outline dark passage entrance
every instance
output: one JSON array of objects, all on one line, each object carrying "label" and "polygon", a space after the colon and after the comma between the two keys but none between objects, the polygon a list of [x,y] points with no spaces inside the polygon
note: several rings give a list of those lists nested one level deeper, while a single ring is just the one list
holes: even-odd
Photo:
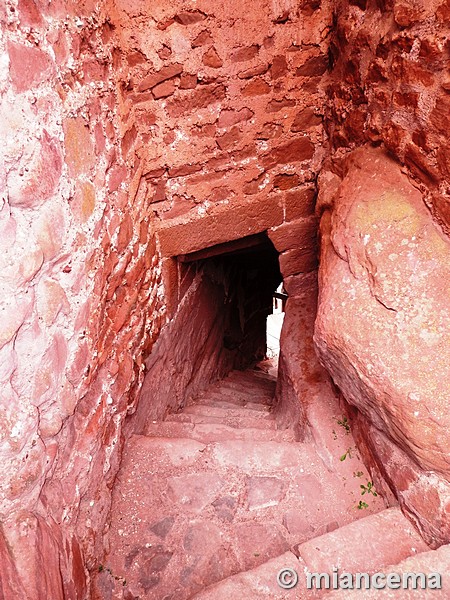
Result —
[{"label": "dark passage entrance", "polygon": [[273,310],[273,293],[282,280],[278,260],[278,255],[266,234],[258,234],[188,255],[179,258],[182,270],[194,267],[197,271],[202,271],[209,280],[224,285],[225,296],[223,309],[225,318],[223,333],[223,347],[234,354],[233,368],[244,369],[266,357],[266,318]]},{"label": "dark passage entrance", "polygon": [[282,278],[279,268],[278,255],[267,235],[262,233],[211,247],[173,259],[177,272],[176,306],[172,318],[162,330],[159,338],[146,362],[147,372],[137,412],[132,418],[133,432],[144,430],[149,419],[157,419],[186,405],[212,382],[225,376],[233,369],[245,370],[266,357],[266,320],[273,308],[273,295]]}]

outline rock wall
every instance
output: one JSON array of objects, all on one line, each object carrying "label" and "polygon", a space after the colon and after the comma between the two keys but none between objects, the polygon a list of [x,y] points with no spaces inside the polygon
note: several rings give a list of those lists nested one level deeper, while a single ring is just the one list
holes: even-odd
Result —
[{"label": "rock wall", "polygon": [[[83,0],[75,5],[67,0],[5,0],[0,18],[2,30],[0,76],[2,147],[0,234],[3,294],[1,299],[0,356],[2,438],[1,455],[1,584],[4,595],[19,598],[84,598],[89,596],[89,572],[96,569],[108,516],[110,492],[120,459],[123,421],[135,408],[144,376],[145,362],[164,322],[175,312],[172,261],[180,248],[169,249],[157,231],[209,215],[212,207],[236,217],[223,219],[218,238],[233,239],[301,218],[298,227],[311,230],[315,178],[322,159],[322,120],[324,95],[320,85],[326,73],[331,8],[328,2],[261,1],[256,10],[241,14],[241,5],[198,3],[195,10],[180,3]],[[280,242],[287,277],[316,268],[314,251],[294,248],[292,240]],[[261,219],[260,206],[269,214],[275,209],[276,218]],[[222,242],[211,234],[208,244]]]},{"label": "rock wall", "polygon": [[435,546],[450,541],[450,486],[448,393],[449,367],[448,321],[450,241],[433,220],[419,191],[400,170],[400,166],[379,149],[362,148],[352,153],[343,165],[344,178],[333,194],[320,196],[319,206],[323,213],[321,221],[321,255],[319,304],[314,337],[318,355],[351,406],[352,425],[367,463],[385,478],[405,511],[418,526],[429,544]]},{"label": "rock wall", "polygon": [[0,342],[1,495],[0,514],[1,589],[5,598],[86,598],[88,584],[86,568],[96,567],[94,557],[101,549],[101,535],[108,511],[110,492],[119,459],[121,424],[142,380],[142,353],[148,350],[162,323],[161,274],[157,268],[156,249],[148,230],[148,218],[140,185],[140,161],[130,152],[133,141],[121,119],[113,61],[114,31],[108,20],[108,12],[89,0],[80,3],[38,0],[9,0],[3,2],[0,17],[2,30],[0,75],[2,154],[0,215],[1,307]]},{"label": "rock wall", "polygon": [[[121,35],[121,49],[116,68],[122,79],[121,102],[129,131],[142,139],[138,152],[143,158],[143,175],[147,188],[147,200],[156,218],[167,228],[205,215],[216,206],[224,205],[232,210],[244,202],[259,202],[262,198],[278,205],[290,189],[291,213],[303,200],[298,196],[315,178],[323,153],[322,119],[324,95],[320,82],[328,67],[328,43],[331,6],[327,1],[259,0],[253,11],[244,11],[242,5],[227,1],[211,3],[202,0],[193,7],[179,0],[171,3],[116,0],[112,19]],[[171,247],[170,252],[176,254],[178,249]]]},{"label": "rock wall", "polygon": [[[2,154],[0,214],[1,280],[0,366],[2,441],[0,448],[0,579],[3,596],[18,598],[89,598],[89,572],[96,569],[108,516],[110,493],[120,460],[124,420],[136,411],[148,357],[164,324],[178,311],[172,257],[267,230],[280,256],[280,267],[293,301],[288,304],[287,322],[294,333],[298,316],[310,330],[304,341],[293,335],[286,345],[279,395],[289,397],[288,418],[303,390],[293,361],[300,360],[302,374],[323,383],[317,364],[308,365],[311,349],[309,306],[314,307],[314,279],[317,218],[313,216],[317,176],[325,157],[328,165],[321,175],[323,276],[321,303],[326,300],[328,270],[328,234],[342,237],[347,230],[338,220],[331,230],[332,199],[349,169],[344,156],[365,143],[384,144],[415,181],[435,219],[449,231],[447,115],[448,109],[448,1],[360,0],[261,0],[247,12],[233,2],[196,3],[125,0],[3,0],[0,75]],[[429,538],[448,540],[446,469],[441,395],[435,405],[424,403],[431,415],[419,420],[400,403],[393,415],[389,403],[351,385],[327,341],[325,301],[315,336],[321,359],[357,408],[355,423],[361,422],[361,446],[374,465],[387,464],[384,475]],[[419,230],[428,236],[428,250],[414,255],[432,281],[438,279],[439,256],[446,256],[446,245],[413,200]],[[373,268],[358,251],[351,265],[376,309],[401,312],[396,305],[383,308],[373,294]],[[423,327],[418,334],[424,349],[442,341],[433,327],[444,326],[430,317],[430,330]],[[390,248],[403,259],[399,280],[404,282],[411,266],[400,251]],[[398,227],[398,222],[387,209],[386,226]],[[425,298],[440,311],[438,292],[431,302],[429,289]],[[329,304],[333,312],[339,289]],[[397,478],[400,464],[407,475]],[[329,148],[322,121],[325,114]],[[350,264],[340,250],[339,261]],[[391,331],[388,346],[399,332]]]},{"label": "rock wall", "polygon": [[[325,211],[321,220],[321,290],[315,340],[321,360],[348,400],[360,448],[382,486],[382,475],[431,545],[450,541],[447,511],[449,497],[445,395],[448,352],[445,335],[446,321],[444,305],[448,298],[446,266],[447,240],[430,218],[449,234],[449,201],[448,138],[445,122],[448,111],[449,18],[450,4],[446,1],[408,3],[402,0],[341,1],[335,4],[335,26],[330,51],[333,68],[328,89],[329,99],[325,125],[330,137],[330,154],[320,175],[318,213]],[[381,146],[397,161],[397,165],[370,149],[370,145]],[[360,146],[366,149],[347,157]]]},{"label": "rock wall", "polygon": [[450,58],[450,4],[447,0],[340,0],[334,6],[335,26],[330,49],[333,73],[328,91],[330,100],[326,120],[333,151],[342,156],[345,151],[369,142],[384,145],[419,185],[426,203],[436,219],[449,233],[450,223],[449,179],[450,175],[447,118],[450,107],[450,84],[448,67]]}]

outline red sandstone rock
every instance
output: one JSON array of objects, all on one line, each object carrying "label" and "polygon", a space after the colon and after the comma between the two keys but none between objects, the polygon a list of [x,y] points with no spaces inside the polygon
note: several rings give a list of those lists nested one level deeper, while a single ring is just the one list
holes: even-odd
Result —
[{"label": "red sandstone rock", "polygon": [[13,42],[8,42],[8,51],[10,59],[10,76],[14,87],[17,92],[23,92],[43,82],[54,73],[54,66],[47,54],[38,48]]},{"label": "red sandstone rock", "polygon": [[[328,368],[347,400],[407,455],[413,464],[417,462],[423,470],[434,470],[447,478],[449,470],[447,457],[448,435],[446,400],[448,356],[443,334],[448,327],[445,306],[447,302],[448,260],[444,258],[450,251],[450,244],[432,222],[419,193],[401,173],[399,168],[381,152],[368,150],[359,151],[350,163],[350,170],[335,199],[331,215],[322,217],[321,293],[315,336],[315,343],[323,364]],[[429,531],[429,523],[435,509],[432,503],[424,505],[408,486],[403,487],[397,474],[390,471],[390,482],[394,492],[402,497],[425,531]],[[440,532],[427,536],[431,544],[448,540],[446,517]],[[437,492],[444,503],[448,493],[446,485]],[[378,452],[374,445],[371,449],[376,461]],[[437,255],[442,258],[437,262],[428,258]]]},{"label": "red sandstone rock", "polygon": [[254,114],[249,108],[243,108],[237,111],[233,110],[225,110],[221,111],[218,122],[218,127],[230,127],[240,122],[250,120]]},{"label": "red sandstone rock", "polygon": [[292,141],[277,147],[271,151],[268,155],[264,156],[262,162],[265,168],[271,168],[279,164],[285,164],[293,162],[300,162],[312,158],[314,151],[314,146],[307,136],[302,136]]},{"label": "red sandstone rock", "polygon": [[270,92],[271,88],[269,84],[260,78],[255,78],[243,88],[242,93],[245,96],[256,96],[266,94]]},{"label": "red sandstone rock", "polygon": [[10,205],[25,208],[34,208],[39,206],[55,192],[60,179],[62,168],[62,158],[59,144],[55,139],[51,138],[47,131],[43,130],[40,142],[36,144],[33,152],[27,163],[26,170],[20,164],[20,171],[16,172],[10,173],[8,178],[9,192],[9,199]]},{"label": "red sandstone rock", "polygon": [[203,56],[202,61],[204,65],[214,68],[219,68],[224,65],[222,60],[214,47],[211,47]]},{"label": "red sandstone rock", "polygon": [[249,60],[253,58],[258,54],[259,48],[256,44],[251,46],[241,48],[232,53],[231,58],[231,62],[241,62]]},{"label": "red sandstone rock", "polygon": [[168,65],[162,68],[159,72],[150,74],[142,80],[138,87],[138,92],[143,92],[153,88],[159,84],[163,82],[176,76],[181,74],[183,70],[183,66],[177,63],[173,63],[175,64]]}]

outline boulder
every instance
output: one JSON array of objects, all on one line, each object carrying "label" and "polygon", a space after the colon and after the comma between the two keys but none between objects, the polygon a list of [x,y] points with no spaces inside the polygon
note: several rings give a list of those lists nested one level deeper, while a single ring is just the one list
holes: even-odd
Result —
[{"label": "boulder", "polygon": [[[314,342],[319,358],[349,403],[355,407],[369,426],[359,438],[370,450],[375,462],[384,474],[401,504],[419,524],[429,543],[435,545],[450,541],[448,510],[450,463],[450,416],[447,403],[450,392],[450,349],[448,334],[450,327],[450,241],[433,221],[420,193],[402,172],[399,166],[380,149],[361,148],[348,159],[343,180],[334,195],[322,193],[321,250],[319,306],[315,325]],[[375,441],[376,431],[402,454],[402,459],[386,461],[387,455]],[[435,503],[424,502],[423,497],[436,496]],[[404,476],[407,465],[415,477]],[[419,477],[431,471],[432,477]],[[419,495],[417,485],[418,477],[421,482]]]}]

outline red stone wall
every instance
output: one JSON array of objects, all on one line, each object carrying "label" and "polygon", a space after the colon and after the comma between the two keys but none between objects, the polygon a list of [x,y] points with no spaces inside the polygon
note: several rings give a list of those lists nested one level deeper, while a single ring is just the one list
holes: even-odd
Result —
[{"label": "red stone wall", "polygon": [[331,54],[334,65],[332,81],[328,91],[330,100],[326,120],[332,143],[332,148],[338,157],[345,149],[357,147],[366,142],[383,143],[418,184],[436,220],[450,232],[449,153],[447,119],[450,109],[450,84],[449,75],[450,45],[450,3],[445,0],[339,0],[334,9],[336,26],[331,44]]},{"label": "red stone wall", "polygon": [[[263,199],[270,199],[270,204],[277,205],[288,195],[292,213],[303,201],[298,195],[315,177],[323,155],[322,116],[324,95],[320,85],[328,65],[327,53],[331,3],[325,1],[261,0],[250,10],[242,10],[242,5],[231,2],[197,2],[195,10],[180,1],[169,3],[146,3],[117,0],[112,20],[121,36],[121,51],[117,58],[117,69],[122,79],[120,97],[130,138],[140,136],[138,155],[142,157],[143,177],[147,191],[146,202],[164,227],[202,217],[216,207],[224,206],[232,210],[245,202],[259,203]],[[229,239],[233,239],[233,218],[229,218]]]},{"label": "red stone wall", "polygon": [[[181,224],[210,215],[213,207],[231,215],[223,220],[220,235],[232,239],[298,219],[312,219],[315,177],[323,156],[321,116],[324,96],[320,83],[326,72],[330,9],[328,1],[264,1],[246,13],[231,3],[199,3],[195,10],[180,3],[107,2],[56,0],[7,0],[3,3],[0,77],[2,145],[0,228],[2,290],[0,336],[1,413],[3,437],[1,456],[1,577],[4,593],[19,598],[84,598],[88,593],[87,570],[96,568],[108,515],[110,492],[119,463],[124,418],[134,411],[144,374],[144,362],[169,314],[173,314],[170,263],[178,248],[159,257],[162,238],[153,235],[162,226]],[[279,230],[286,276],[296,276],[295,255]],[[315,261],[308,255],[299,270],[315,269]],[[265,215],[275,211],[276,218],[260,219],[259,206],[267,206]]]},{"label": "red stone wall", "polygon": [[142,377],[142,352],[149,348],[163,321],[160,280],[140,183],[141,166],[131,150],[134,141],[121,121],[112,56],[114,30],[108,23],[108,12],[97,7],[95,2],[47,2],[43,0],[6,1],[0,16],[2,29],[0,74],[2,154],[0,217],[0,275],[2,291],[0,299],[1,469],[0,542],[2,587],[5,597],[43,599],[75,598],[85,598],[87,588],[85,568],[95,566],[91,559],[101,546],[101,536],[119,456],[122,423]]},{"label": "red stone wall", "polygon": [[[357,443],[375,474],[381,472],[410,518],[416,522],[430,545],[449,543],[447,453],[441,452],[443,463],[431,463],[436,447],[448,447],[447,430],[436,413],[446,416],[447,342],[441,333],[448,327],[434,322],[445,318],[446,312],[434,308],[436,303],[447,302],[447,277],[433,272],[445,267],[446,238],[441,233],[450,234],[450,222],[447,115],[449,111],[450,9],[449,1],[343,0],[335,4],[335,27],[330,49],[333,66],[328,89],[329,100],[325,123],[331,141],[330,155],[319,178],[319,212],[325,211],[321,221],[321,292],[316,330],[316,346],[323,362],[350,402]],[[400,225],[401,207],[396,205],[401,188],[418,197],[423,211],[418,235],[410,240]],[[339,213],[343,206],[357,206],[367,201],[367,216],[372,202],[377,202],[377,229],[363,234],[355,231],[362,225]],[[358,299],[354,292],[365,278],[369,273],[370,289]],[[415,244],[423,241],[430,261],[422,262],[421,249]],[[430,322],[436,335],[433,346],[428,339]],[[381,208],[384,192],[391,198],[389,207]],[[376,305],[381,309],[376,319],[369,316]],[[427,317],[417,318],[425,306],[431,311]],[[386,149],[398,164],[389,162],[382,150]],[[418,280],[426,282],[422,290],[413,290]],[[410,242],[407,260],[403,261],[406,240]],[[397,324],[404,318],[409,324],[405,331]],[[372,257],[371,243],[382,253]],[[422,205],[429,207],[436,229]],[[426,236],[442,240],[435,247]],[[379,153],[371,151],[370,145],[382,146]],[[342,330],[339,323],[343,316],[348,320]],[[412,359],[407,344],[418,356]],[[339,238],[346,235],[345,250]],[[378,353],[377,345],[385,334],[384,340]],[[367,330],[370,338],[361,343]],[[390,330],[394,314],[396,327]],[[364,248],[357,248],[364,237]],[[401,172],[408,175],[411,185]]]}]

